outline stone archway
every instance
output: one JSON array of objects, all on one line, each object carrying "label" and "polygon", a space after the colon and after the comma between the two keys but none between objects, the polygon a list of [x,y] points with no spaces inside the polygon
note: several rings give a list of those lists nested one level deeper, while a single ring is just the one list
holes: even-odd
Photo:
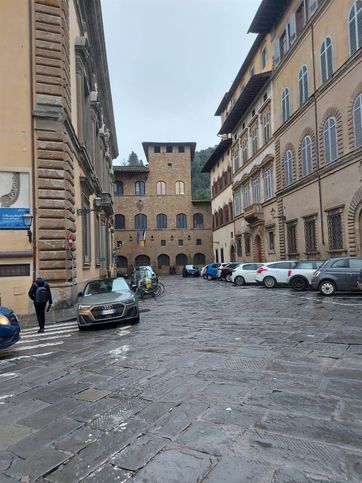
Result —
[{"label": "stone archway", "polygon": [[362,192],[362,186],[356,192],[353,197],[349,207],[347,220],[348,238],[348,244],[349,252],[350,256],[362,256]]}]

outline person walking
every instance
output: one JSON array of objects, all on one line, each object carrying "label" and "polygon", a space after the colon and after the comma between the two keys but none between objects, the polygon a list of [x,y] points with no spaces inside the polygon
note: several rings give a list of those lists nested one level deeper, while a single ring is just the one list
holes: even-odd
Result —
[{"label": "person walking", "polygon": [[52,304],[52,296],[51,291],[49,285],[42,277],[38,277],[29,290],[28,294],[31,300],[33,300],[38,322],[39,326],[38,333],[43,333],[45,324],[45,310],[48,302],[47,312],[49,311]]}]

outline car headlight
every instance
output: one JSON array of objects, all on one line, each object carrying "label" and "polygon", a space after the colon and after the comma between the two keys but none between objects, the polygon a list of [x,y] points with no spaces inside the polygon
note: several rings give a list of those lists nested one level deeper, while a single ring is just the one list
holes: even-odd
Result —
[{"label": "car headlight", "polygon": [[7,325],[11,325],[11,321],[5,316],[4,315],[0,315],[0,325],[7,326]]},{"label": "car headlight", "polygon": [[134,297],[130,297],[130,298],[124,301],[123,303],[126,304],[131,304],[135,303],[135,299]]}]

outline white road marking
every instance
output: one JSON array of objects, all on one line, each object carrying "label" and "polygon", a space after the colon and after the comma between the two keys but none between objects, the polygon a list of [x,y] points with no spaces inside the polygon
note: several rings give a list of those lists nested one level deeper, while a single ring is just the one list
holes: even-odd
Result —
[{"label": "white road marking", "polygon": [[[74,321],[61,323],[50,324],[48,325],[46,324],[47,329],[64,327],[70,326],[74,326],[78,324],[77,323],[74,319]],[[26,332],[31,331],[38,330],[38,326],[36,326],[32,327],[25,328],[22,330]]]},{"label": "white road marking", "polygon": [[29,338],[23,338],[17,343],[17,347],[20,344],[27,344],[42,341],[44,342],[50,340],[65,338],[70,337],[73,335],[71,334],[62,334],[60,335],[50,336],[33,338],[27,339]]},{"label": "white road marking", "polygon": [[43,347],[56,346],[61,345],[65,342],[62,341],[58,341],[60,342],[56,342],[40,344],[30,346],[20,347],[15,347],[16,350],[21,351],[26,350],[35,349]]},{"label": "white road marking", "polygon": [[[77,323],[72,323],[74,324],[67,324],[61,325],[63,324],[49,325],[45,325],[45,330],[50,331],[52,331],[64,329],[64,330],[77,327]],[[30,328],[22,329],[22,333],[27,333],[25,334],[36,332],[40,329],[39,328],[38,326]]]},{"label": "white road marking", "polygon": [[27,355],[14,357],[9,359],[0,360],[0,365],[3,363],[12,362],[22,360],[30,360],[33,358],[39,358],[43,357],[48,356],[54,353],[55,352],[46,352],[48,353],[36,354],[31,356]]},{"label": "white road marking", "polygon": [[27,339],[36,337],[43,338],[49,337],[55,335],[65,335],[74,332],[79,332],[78,328],[76,329],[70,329],[58,331],[47,331],[46,329],[44,333],[39,333],[35,332],[31,334],[27,333],[28,334],[21,334],[22,339]]}]

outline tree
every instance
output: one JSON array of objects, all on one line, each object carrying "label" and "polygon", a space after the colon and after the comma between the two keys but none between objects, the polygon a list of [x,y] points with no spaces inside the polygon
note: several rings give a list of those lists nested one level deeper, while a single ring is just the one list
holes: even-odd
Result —
[{"label": "tree", "polygon": [[210,200],[210,177],[209,173],[200,173],[203,167],[215,148],[216,147],[210,147],[201,151],[196,151],[194,159],[192,165],[192,185],[193,199],[197,199]]},{"label": "tree", "polygon": [[141,160],[139,160],[138,155],[133,151],[132,151],[129,156],[128,161],[128,165],[131,166],[143,166],[143,161]]}]

